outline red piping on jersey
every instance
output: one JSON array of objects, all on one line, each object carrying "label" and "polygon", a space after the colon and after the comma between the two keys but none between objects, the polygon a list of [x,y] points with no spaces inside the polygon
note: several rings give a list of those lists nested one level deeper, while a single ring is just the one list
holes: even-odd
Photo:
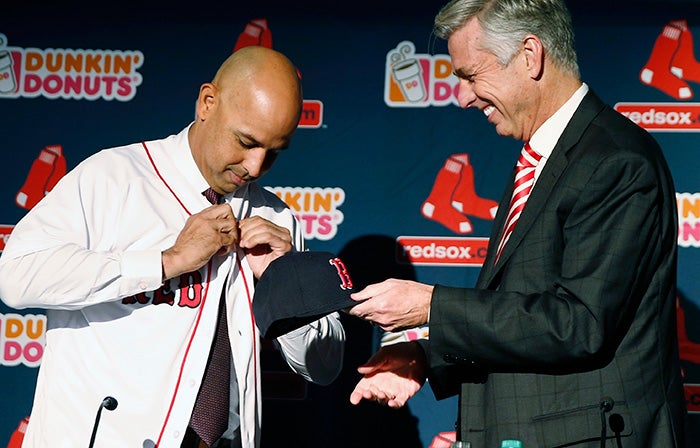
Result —
[{"label": "red piping on jersey", "polygon": [[[195,323],[194,329],[188,343],[180,368],[173,395],[155,447],[159,446],[166,427],[171,414],[173,405],[181,382],[184,365],[184,361],[187,357],[195,334],[197,330],[205,303],[208,296],[208,291],[212,268],[211,258],[207,265],[207,282],[202,300]],[[241,264],[237,260],[236,264],[238,265],[240,274],[243,280],[248,302],[251,320],[253,339],[253,369],[254,377],[257,378],[257,352],[256,329],[254,315],[252,309],[252,299],[249,286]],[[153,167],[155,172],[159,178],[188,215],[192,215],[172,189],[165,179],[160,173],[144,141],[142,145]],[[255,394],[255,403],[257,403],[257,381],[256,379]]]},{"label": "red piping on jersey", "polygon": [[150,154],[145,142],[142,142],[142,146],[143,146],[145,150],[149,160],[151,163],[157,175],[163,183],[166,186],[173,196],[182,207],[188,215],[192,215],[189,211],[181,201],[160,173],[155,163]]}]

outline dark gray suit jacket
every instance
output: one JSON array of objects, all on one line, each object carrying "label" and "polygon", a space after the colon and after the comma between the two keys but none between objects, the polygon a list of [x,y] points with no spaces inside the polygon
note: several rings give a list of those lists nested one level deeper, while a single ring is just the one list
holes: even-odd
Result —
[{"label": "dark gray suit jacket", "polygon": [[498,448],[501,439],[521,439],[525,448],[576,446],[599,447],[603,429],[609,446],[617,446],[609,421],[614,413],[613,427],[625,426],[620,435],[622,447],[685,447],[685,407],[677,348],[675,317],[677,242],[677,217],[674,185],[660,147],[648,133],[606,105],[590,90],[558,141],[497,264],[494,257],[513,187],[504,192],[493,227],[488,253],[475,289],[436,286],[432,298],[429,341],[424,343],[430,364],[429,383],[437,399],[461,392],[459,425],[462,440],[472,442],[472,448]]}]

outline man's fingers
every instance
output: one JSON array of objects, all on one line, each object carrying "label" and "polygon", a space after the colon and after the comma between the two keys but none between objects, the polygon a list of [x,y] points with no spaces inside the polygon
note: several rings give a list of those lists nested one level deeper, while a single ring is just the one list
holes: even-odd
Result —
[{"label": "man's fingers", "polygon": [[357,387],[351,394],[350,396],[350,400],[351,404],[356,405],[363,399],[363,396],[361,392],[357,391]]},{"label": "man's fingers", "polygon": [[236,224],[236,221],[232,219],[228,219],[223,222],[215,221],[214,224],[218,229],[221,233],[233,234],[237,239],[238,235],[238,228]]},{"label": "man's fingers", "polygon": [[360,301],[368,299],[378,295],[387,290],[386,281],[384,281],[379,283],[371,284],[359,291],[352,293],[351,295],[351,299]]},{"label": "man's fingers", "polygon": [[355,405],[364,399],[367,400],[375,401],[383,405],[386,405],[392,408],[399,408],[405,405],[408,398],[405,394],[401,394],[401,396],[383,391],[377,385],[370,382],[368,384],[365,380],[361,380],[350,395],[350,402]]},{"label": "man's fingers", "polygon": [[368,375],[372,373],[376,370],[376,366],[370,365],[362,365],[357,368],[358,373],[365,375]]},{"label": "man's fingers", "polygon": [[204,209],[197,214],[203,217],[210,219],[223,219],[234,218],[233,212],[229,204],[223,203],[225,204],[218,204],[212,205]]}]

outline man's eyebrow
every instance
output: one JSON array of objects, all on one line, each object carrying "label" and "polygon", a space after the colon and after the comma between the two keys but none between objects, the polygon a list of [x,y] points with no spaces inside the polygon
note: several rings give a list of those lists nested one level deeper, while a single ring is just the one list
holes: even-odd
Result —
[{"label": "man's eyebrow", "polygon": [[[245,132],[240,131],[239,133],[238,130],[235,134],[238,139],[246,146],[255,147],[264,147],[264,144],[256,139],[255,137]],[[266,148],[266,149],[277,151],[281,151],[287,149],[290,145],[290,141],[286,141],[279,146]]]},{"label": "man's eyebrow", "polygon": [[236,132],[235,134],[239,140],[243,141],[247,144],[250,144],[255,146],[259,146],[260,142],[257,141],[255,137],[247,133],[243,132]]},{"label": "man's eyebrow", "polygon": [[466,79],[472,76],[473,75],[469,73],[464,70],[463,68],[458,68],[460,69],[455,69],[453,70],[453,74],[457,77],[462,79]]}]

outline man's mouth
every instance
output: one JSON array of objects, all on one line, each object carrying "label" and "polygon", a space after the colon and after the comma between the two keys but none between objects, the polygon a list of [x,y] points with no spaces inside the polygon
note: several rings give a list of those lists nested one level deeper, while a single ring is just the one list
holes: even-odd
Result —
[{"label": "man's mouth", "polygon": [[496,110],[494,106],[488,105],[490,106],[485,107],[482,111],[486,117],[490,116],[492,112],[493,113]]},{"label": "man's mouth", "polygon": [[247,183],[247,179],[238,175],[238,174],[233,171],[230,171],[231,175],[231,179],[233,183],[239,186],[245,185]]}]

